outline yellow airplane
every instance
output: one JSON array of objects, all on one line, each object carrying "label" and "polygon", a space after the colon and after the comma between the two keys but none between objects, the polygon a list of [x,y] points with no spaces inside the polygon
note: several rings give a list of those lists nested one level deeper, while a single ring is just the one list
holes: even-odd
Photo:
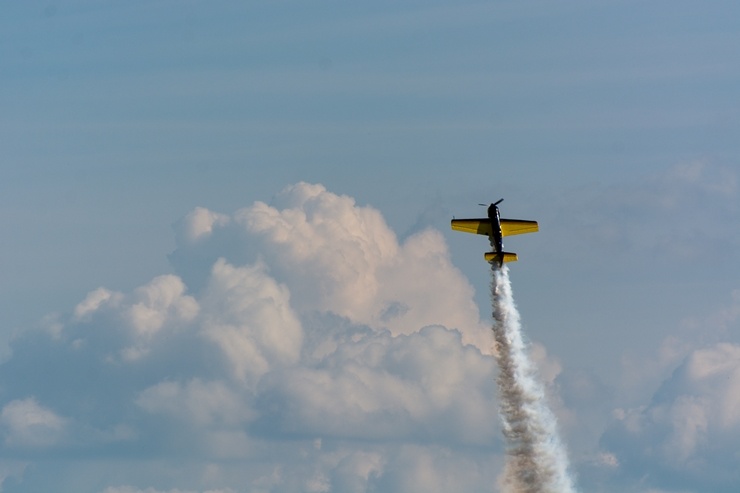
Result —
[{"label": "yellow airplane", "polygon": [[488,217],[472,219],[452,219],[451,226],[453,230],[485,235],[489,237],[490,244],[494,251],[484,253],[484,257],[487,262],[497,261],[500,267],[505,262],[518,261],[517,254],[503,251],[503,237],[520,234],[538,232],[538,225],[537,221],[506,219],[501,219],[498,206],[504,199],[501,199],[488,207]]}]

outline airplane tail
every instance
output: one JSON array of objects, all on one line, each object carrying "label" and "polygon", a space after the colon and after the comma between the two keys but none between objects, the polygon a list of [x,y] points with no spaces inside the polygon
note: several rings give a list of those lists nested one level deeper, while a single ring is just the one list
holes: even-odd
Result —
[{"label": "airplane tail", "polygon": [[500,264],[507,262],[517,261],[518,257],[516,253],[506,252],[496,253],[498,252],[486,252],[484,255],[485,260],[488,262],[496,261]]}]

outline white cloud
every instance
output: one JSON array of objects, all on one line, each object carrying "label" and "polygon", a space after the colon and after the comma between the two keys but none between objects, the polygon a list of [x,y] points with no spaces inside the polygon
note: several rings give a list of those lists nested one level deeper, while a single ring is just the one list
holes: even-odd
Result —
[{"label": "white cloud", "polygon": [[[209,272],[197,289],[191,289],[180,275],[162,275],[126,294],[102,288],[93,291],[66,316],[58,316],[55,333],[28,331],[13,340],[13,356],[0,367],[7,384],[2,390],[7,403],[0,416],[4,454],[32,447],[54,457],[74,449],[80,458],[66,463],[38,462],[48,478],[65,471],[70,491],[81,481],[62,469],[87,467],[86,479],[106,468],[110,477],[131,477],[130,454],[151,457],[147,471],[137,468],[135,484],[111,485],[103,493],[215,492],[248,485],[256,492],[413,490],[440,491],[458,483],[476,491],[487,487],[495,478],[488,465],[500,453],[494,372],[488,329],[480,321],[471,286],[451,262],[441,233],[426,229],[400,244],[377,210],[357,206],[351,198],[330,193],[321,186],[301,183],[285,190],[276,200],[282,209],[258,203],[229,217],[198,208],[181,223],[180,260],[193,253]],[[110,462],[93,467],[90,457],[110,457]],[[44,483],[33,467],[24,473],[28,478]],[[550,361],[548,374],[559,371],[558,365]]]},{"label": "white cloud", "polygon": [[84,318],[100,309],[105,304],[115,305],[120,302],[122,295],[101,287],[89,293],[86,298],[75,307],[74,312],[74,316],[76,320],[83,320]]},{"label": "white cloud", "polygon": [[68,420],[59,416],[49,409],[39,404],[34,397],[14,400],[4,406],[0,415],[0,420],[5,436],[5,444],[12,447],[20,447],[41,448],[53,446],[62,439]]},{"label": "white cloud", "polygon": [[[740,346],[728,343],[720,343],[709,347],[692,351],[682,364],[654,395],[649,406],[619,411],[615,414],[617,421],[605,436],[604,441],[630,473],[641,475],[649,468],[665,470],[675,478],[711,485],[714,491],[724,491],[740,479],[733,464],[737,459],[736,444],[740,438]],[[675,481],[657,476],[653,481],[656,486],[665,487]]]},{"label": "white cloud", "polygon": [[478,463],[468,460],[465,454],[456,453],[449,449],[409,445],[401,448],[393,461],[386,466],[384,474],[371,484],[379,491],[401,491],[415,493],[440,493],[454,491],[471,491],[490,490],[495,483],[495,479],[491,473],[491,458],[486,462]]},{"label": "white cloud", "polygon": [[[265,245],[264,253],[301,296],[297,301],[300,307],[334,312],[351,320],[364,322],[372,317],[381,286],[377,277],[377,268],[398,254],[398,244],[394,234],[385,224],[378,211],[367,207],[356,207],[351,197],[333,195],[317,185],[299,184],[285,190],[279,197],[290,205],[288,209],[278,210],[260,202],[236,213],[236,220],[250,232],[262,239]],[[310,284],[310,280],[320,280]]]},{"label": "white cloud", "polygon": [[184,217],[175,227],[176,233],[180,239],[189,242],[195,242],[209,236],[215,227],[225,226],[229,222],[230,218],[226,215],[213,212],[203,207],[197,207]]},{"label": "white cloud", "polygon": [[492,360],[471,346],[461,346],[459,333],[440,327],[427,327],[418,333],[405,336],[368,332],[342,344],[315,364],[269,375],[267,381],[268,389],[260,405],[269,411],[269,418],[276,428],[286,433],[302,433],[310,436],[350,437],[376,441],[405,436],[443,443],[449,440],[474,444],[490,443],[495,437],[494,369]]},{"label": "white cloud", "polygon": [[89,293],[86,298],[75,307],[74,312],[73,322],[88,321],[96,314],[107,311],[116,313],[133,332],[136,337],[146,339],[154,335],[167,324],[177,324],[191,321],[197,316],[199,309],[198,303],[193,297],[185,294],[186,286],[178,276],[172,275],[163,275],[154,278],[148,284],[139,287],[130,295],[126,295],[103,288],[99,288]]},{"label": "white cloud", "polygon": [[562,373],[562,365],[560,361],[548,354],[546,348],[541,344],[535,343],[531,345],[530,352],[530,357],[537,367],[540,379],[542,380],[546,387],[550,387],[554,385],[556,378]]},{"label": "white cloud", "polygon": [[0,492],[3,491],[3,484],[8,480],[17,480],[21,478],[25,469],[28,467],[29,463],[20,461],[8,461],[0,460]]},{"label": "white cloud", "polygon": [[233,374],[236,378],[252,386],[275,364],[281,366],[294,364],[298,360],[303,338],[301,324],[290,306],[290,294],[286,287],[275,282],[265,271],[265,267],[259,264],[247,267],[235,267],[220,258],[213,267],[212,276],[203,298],[203,330],[205,335],[219,346],[230,362]]},{"label": "white cloud", "polygon": [[633,355],[623,356],[621,378],[622,391],[631,398],[637,395],[645,398],[681,364],[694,350],[726,342],[740,343],[737,334],[737,323],[740,319],[740,290],[732,290],[729,302],[706,315],[685,319],[667,335],[651,353],[649,358]]},{"label": "white cloud", "polygon": [[101,288],[92,291],[75,308],[72,316],[65,323],[57,322],[58,327],[53,332],[58,337],[65,331],[70,334],[81,325],[93,326],[101,325],[105,328],[98,332],[82,331],[72,344],[79,348],[92,339],[117,339],[116,344],[126,340],[127,345],[116,349],[116,355],[110,354],[106,358],[111,361],[135,362],[147,356],[155,338],[163,329],[181,329],[195,320],[200,310],[199,304],[194,297],[186,294],[186,287],[182,279],[174,275],[163,275],[154,278],[148,283],[135,289],[130,295]]},{"label": "white cloud", "polygon": [[235,213],[235,221],[260,243],[262,255],[274,275],[288,286],[294,298],[293,303],[298,311],[316,310],[333,313],[377,329],[388,328],[395,334],[407,334],[427,325],[439,324],[460,330],[466,343],[476,344],[483,352],[490,352],[490,330],[480,321],[472,287],[457,268],[452,265],[444,239],[438,231],[426,230],[411,236],[401,245],[376,209],[356,206],[353,199],[326,191],[322,186],[300,183],[284,190],[275,200],[286,207],[281,210],[259,202]]},{"label": "white cloud", "polygon": [[126,318],[137,334],[144,336],[151,336],[163,327],[169,320],[188,322],[195,318],[199,309],[198,303],[190,296],[184,295],[186,288],[181,279],[173,275],[163,275],[155,278],[146,285],[136,289],[131,299],[131,303],[126,312]]},{"label": "white cloud", "polygon": [[[624,376],[626,393],[633,405],[613,409],[613,419],[601,439],[601,446],[616,458],[618,465],[616,469],[623,478],[650,477],[644,483],[661,491],[733,491],[740,478],[736,466],[739,456],[735,445],[740,438],[740,344],[737,340],[738,294],[733,290],[730,302],[708,315],[687,320],[661,343],[648,362],[632,358],[625,361]],[[653,389],[644,396],[644,389]]]},{"label": "white cloud", "polygon": [[183,384],[171,381],[163,381],[142,391],[136,399],[136,404],[150,413],[161,414],[179,419],[190,425],[205,427],[216,425],[234,426],[247,421],[255,415],[252,411],[246,407],[241,397],[229,388],[222,382],[205,382],[198,379],[194,379]]}]

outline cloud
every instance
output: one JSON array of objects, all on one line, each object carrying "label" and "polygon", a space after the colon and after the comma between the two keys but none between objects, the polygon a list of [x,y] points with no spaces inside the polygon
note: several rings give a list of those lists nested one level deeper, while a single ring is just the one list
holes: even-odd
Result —
[{"label": "cloud", "polygon": [[291,307],[289,291],[266,274],[264,266],[260,264],[244,267],[235,267],[220,258],[213,267],[212,276],[203,298],[204,312],[202,319],[204,335],[216,343],[230,360],[233,376],[252,385],[274,365],[292,365],[298,360],[303,334],[300,322]]},{"label": "cloud", "polygon": [[49,409],[39,404],[34,397],[23,399],[16,399],[6,404],[0,413],[0,423],[4,432],[4,442],[6,446],[25,448],[43,448],[53,446],[62,439],[67,425],[67,420],[59,416]]},{"label": "cloud", "polygon": [[654,349],[644,348],[649,350],[649,357],[634,355],[624,355],[622,359],[621,390],[631,400],[648,398],[655,388],[671,375],[693,351],[713,345],[727,342],[736,344],[740,342],[736,328],[740,319],[740,290],[732,290],[726,303],[716,308],[712,313],[686,318],[676,327],[671,327],[670,333]]},{"label": "cloud", "polygon": [[559,224],[562,235],[554,234],[549,249],[560,254],[575,254],[581,262],[594,256],[602,264],[604,258],[611,258],[616,265],[627,259],[635,266],[644,258],[653,263],[702,262],[731,262],[740,246],[740,236],[736,229],[727,226],[736,222],[740,209],[738,205],[738,172],[730,167],[706,161],[698,160],[673,166],[664,170],[607,187],[593,186],[570,193],[566,199],[552,198],[541,219],[542,225]]},{"label": "cloud", "polygon": [[[177,273],[158,276],[128,293],[96,288],[66,314],[54,316],[54,330],[26,330],[11,341],[12,356],[0,366],[4,384],[0,392],[2,453],[11,462],[31,457],[34,466],[12,474],[21,488],[86,491],[113,478],[137,478],[108,483],[104,493],[242,491],[248,484],[253,492],[338,491],[442,491],[461,484],[480,491],[496,479],[489,465],[502,456],[496,414],[494,372],[488,330],[480,320],[470,284],[452,264],[442,235],[433,230],[421,231],[400,244],[377,210],[355,204],[354,199],[328,192],[323,186],[300,183],[278,194],[273,207],[258,202],[229,216],[197,208],[176,225],[178,249],[172,258]],[[131,457],[146,458],[132,464]]]},{"label": "cloud", "polygon": [[28,462],[20,461],[12,461],[0,460],[0,491],[4,491],[3,485],[7,482],[14,481],[22,478],[24,470],[28,467]]},{"label": "cloud", "polygon": [[[102,493],[202,493],[193,490],[182,490],[178,489],[164,490],[160,490],[152,488],[141,489],[129,486],[121,486],[117,487],[107,487]],[[203,491],[203,493],[235,493],[235,490],[229,489],[219,489],[217,490],[211,490]]]},{"label": "cloud", "polygon": [[740,344],[720,343],[708,347],[691,351],[671,377],[658,389],[649,405],[630,409],[618,409],[615,413],[616,421],[601,442],[616,455],[626,472],[638,476],[653,472],[650,481],[654,486],[672,488],[684,483],[700,488],[708,487],[715,491],[732,491],[740,479],[735,466],[737,458],[736,444],[740,437]]},{"label": "cloud", "polygon": [[738,457],[734,444],[740,437],[740,344],[737,338],[738,297],[733,290],[728,302],[707,315],[686,320],[661,342],[646,362],[633,357],[624,361],[622,400],[632,404],[612,408],[612,419],[604,425],[599,445],[603,453],[613,455],[617,465],[610,473],[610,480],[618,479],[624,484],[637,479],[646,488],[652,487],[656,491],[734,491],[738,478],[735,465]]},{"label": "cloud", "polygon": [[[134,361],[146,355],[152,342],[158,333],[164,329],[183,326],[193,321],[197,316],[200,308],[198,303],[192,296],[185,294],[186,286],[177,275],[163,275],[154,278],[148,283],[135,289],[133,293],[126,295],[103,288],[99,288],[89,293],[84,300],[77,305],[70,320],[70,324],[79,324],[104,323],[108,330],[116,328],[119,335],[131,344],[119,349],[117,357],[124,361]],[[53,332],[58,336],[63,327],[57,320],[57,326]],[[80,338],[76,342],[81,345],[87,338]]]},{"label": "cloud", "polygon": [[[58,486],[87,492],[93,479],[111,491],[242,491],[269,492],[486,490],[494,485],[503,462],[489,329],[480,319],[471,285],[452,263],[442,234],[432,229],[421,230],[400,241],[377,210],[316,185],[300,183],[285,189],[269,204],[259,202],[228,215],[198,208],[174,225],[177,247],[170,257],[175,273],[158,276],[127,293],[98,287],[68,311],[48,319],[54,330],[26,330],[12,340],[12,356],[0,366],[0,433],[6,464],[34,463],[11,471],[7,482],[39,490]],[[665,342],[650,369],[650,381],[666,380],[647,405],[621,406],[610,421],[615,393],[589,371],[569,368],[536,343],[531,346],[555,410],[567,430],[578,436],[574,449],[591,458],[580,461],[580,470],[594,483],[606,484],[613,480],[638,482],[649,471],[645,488],[681,490],[678,478],[692,485],[710,485],[718,491],[737,480],[730,466],[732,440],[737,438],[739,399],[735,395],[737,345],[726,341],[739,318],[734,294],[730,304],[705,320],[688,322],[684,332],[702,334],[701,341],[683,334]],[[694,187],[729,198],[734,189],[711,189],[705,168],[677,170],[669,188]],[[25,416],[42,416],[36,424],[21,425]],[[63,485],[53,484],[47,477],[71,478]],[[671,200],[654,203],[673,213]]]},{"label": "cloud", "polygon": [[188,425],[205,427],[217,424],[233,425],[247,421],[251,418],[252,414],[239,395],[222,382],[205,382],[198,379],[194,379],[184,383],[169,381],[163,381],[143,390],[135,400],[136,404],[149,413],[165,415],[179,420]]},{"label": "cloud", "polygon": [[189,322],[197,315],[199,308],[195,299],[184,294],[186,288],[181,279],[172,275],[158,276],[146,285],[136,289],[132,297],[131,304],[126,313],[126,318],[136,333],[141,336],[147,337],[152,335],[163,327],[169,320]]},{"label": "cloud", "polygon": [[452,491],[474,491],[482,489],[489,490],[494,483],[494,479],[491,475],[490,466],[485,463],[478,463],[469,461],[465,454],[459,454],[450,450],[422,448],[415,446],[407,446],[402,448],[387,469],[386,473],[375,482],[371,483],[376,491],[394,491],[442,493]]},{"label": "cloud", "polygon": [[[193,272],[193,264],[202,263],[212,264],[215,251],[236,262],[247,261],[243,247],[255,249],[273,277],[288,287],[293,296],[292,305],[300,313],[314,311],[329,312],[375,329],[389,329],[393,334],[409,333],[427,325],[439,324],[460,330],[465,343],[475,344],[484,352],[490,352],[489,329],[480,321],[472,287],[459,270],[452,265],[444,239],[438,231],[428,229],[413,235],[400,244],[377,210],[356,205],[352,198],[331,193],[320,185],[300,183],[282,191],[275,199],[276,207],[259,202],[236,212],[231,220],[225,220],[212,229],[209,238],[201,236],[198,242],[182,242],[171,256],[176,267],[183,267],[185,277],[198,278]],[[187,216],[178,228],[190,230],[194,219]]]},{"label": "cloud", "polygon": [[109,290],[101,287],[89,293],[86,298],[75,307],[74,312],[74,317],[78,322],[84,319],[101,308],[101,306],[108,304],[117,305],[121,300],[121,294],[112,292]]},{"label": "cloud", "polygon": [[216,213],[202,207],[197,207],[177,223],[176,231],[180,237],[176,239],[180,242],[196,243],[200,238],[206,238],[212,234],[214,227],[222,227],[226,225],[230,219],[227,215]]},{"label": "cloud", "polygon": [[426,442],[445,443],[452,439],[457,442],[481,445],[495,441],[495,420],[491,419],[491,412],[495,407],[493,362],[473,347],[461,345],[459,333],[440,327],[426,327],[417,334],[394,336],[387,332],[379,334],[369,331],[358,333],[308,368],[298,368],[272,374],[264,381],[269,390],[264,394],[260,404],[271,427],[287,434],[352,438],[373,441],[392,440],[402,435]]}]

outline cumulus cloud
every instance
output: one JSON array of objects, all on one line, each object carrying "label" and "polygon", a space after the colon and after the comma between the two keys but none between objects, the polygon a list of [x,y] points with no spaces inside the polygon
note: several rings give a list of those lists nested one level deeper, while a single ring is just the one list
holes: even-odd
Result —
[{"label": "cumulus cloud", "polygon": [[162,328],[170,320],[189,322],[196,316],[199,308],[195,299],[184,294],[186,287],[179,277],[171,275],[165,275],[154,278],[150,283],[135,290],[125,316],[131,326],[139,335],[150,336]]},{"label": "cumulus cloud", "polygon": [[34,397],[23,399],[16,399],[6,404],[0,413],[0,422],[4,431],[4,441],[7,446],[14,447],[50,447],[60,441],[65,431],[67,420],[59,416],[49,409],[39,404]]},{"label": "cumulus cloud", "polygon": [[[377,210],[316,185],[299,183],[278,194],[270,204],[259,202],[228,215],[198,208],[175,224],[177,249],[170,257],[175,273],[159,276],[129,292],[95,288],[67,313],[50,318],[54,331],[24,331],[12,343],[13,356],[0,366],[0,438],[9,482],[42,490],[58,486],[41,476],[71,478],[70,470],[85,470],[85,477],[98,478],[95,492],[185,492],[406,491],[488,490],[493,486],[504,461],[499,436],[489,329],[480,319],[471,285],[451,262],[442,234],[427,228],[400,241]],[[731,304],[696,325],[716,327],[713,338],[702,337],[703,346],[684,336],[666,340],[654,362],[665,382],[647,405],[617,409],[608,432],[594,445],[612,408],[611,393],[591,372],[568,369],[537,343],[531,347],[556,411],[566,427],[586,436],[575,449],[596,454],[580,463],[591,479],[604,482],[620,475],[644,482],[646,488],[680,491],[680,481],[721,490],[737,480],[731,461],[739,427],[738,345],[724,341],[740,317],[735,293]],[[673,178],[662,177],[670,190],[697,189],[716,194],[723,205],[736,191],[711,180],[713,167],[678,169]],[[573,412],[598,399],[599,419]],[[667,217],[676,211],[666,191],[665,200],[653,206]],[[69,490],[94,491],[80,477],[63,484]],[[146,464],[128,462],[129,457],[147,457]],[[62,467],[59,457],[75,456]]]},{"label": "cumulus cloud", "polygon": [[655,389],[672,374],[693,351],[717,344],[728,342],[738,344],[740,340],[737,329],[740,318],[740,290],[732,290],[729,295],[729,299],[711,313],[684,319],[649,353],[649,358],[636,354],[624,355],[622,359],[621,384],[621,391],[632,399],[647,399]]},{"label": "cumulus cloud", "polygon": [[222,382],[205,382],[198,379],[194,379],[185,383],[170,381],[164,381],[154,385],[142,391],[136,399],[136,404],[148,412],[156,414],[161,414],[181,420],[187,425],[206,426],[222,423],[228,425],[238,424],[249,420],[252,414],[239,395]]},{"label": "cumulus cloud", "polygon": [[[229,216],[198,208],[177,224],[178,253],[172,257],[177,273],[159,276],[128,293],[98,287],[67,313],[54,317],[55,332],[28,330],[12,341],[13,356],[0,366],[4,384],[0,394],[2,450],[9,460],[19,460],[32,448],[35,467],[25,470],[17,483],[38,489],[88,490],[94,477],[137,477],[136,481],[110,482],[104,493],[217,492],[238,491],[270,492],[323,491],[447,491],[455,485],[477,490],[488,488],[496,478],[489,465],[501,457],[494,398],[494,367],[487,327],[480,321],[471,285],[451,263],[442,235],[427,229],[399,242],[376,209],[357,205],[352,198],[328,192],[323,186],[300,183],[280,193],[272,206],[258,202]],[[131,457],[149,457],[146,470],[129,462]],[[198,278],[182,264],[205,269]],[[62,463],[54,460],[72,452],[75,459]],[[67,478],[53,484],[43,478]]]},{"label": "cumulus cloud", "polygon": [[[74,328],[80,325],[104,324],[108,332],[116,331],[119,337],[127,340],[129,345],[119,348],[117,356],[109,355],[124,361],[134,361],[146,356],[155,337],[161,330],[169,328],[177,329],[192,322],[198,315],[200,308],[196,299],[187,294],[184,282],[177,275],[163,275],[154,278],[148,283],[135,289],[132,293],[126,295],[102,287],[92,291],[74,309],[73,314],[67,325]],[[57,320],[57,326],[53,332],[57,337],[64,329],[64,324]],[[91,334],[76,340],[76,344],[82,344],[90,338]],[[101,334],[97,334],[94,338],[101,338]]]},{"label": "cumulus cloud", "polygon": [[737,334],[738,297],[735,289],[726,304],[707,315],[686,320],[660,343],[647,362],[633,357],[625,361],[625,369],[622,375],[631,404],[612,408],[612,418],[602,429],[600,444],[603,453],[614,457],[612,476],[626,481],[639,479],[641,484],[656,491],[734,491],[739,479],[736,466],[738,456],[734,445],[740,438],[740,344]]},{"label": "cumulus cloud", "polygon": [[197,207],[179,221],[176,230],[179,236],[178,240],[192,243],[198,241],[199,239],[208,237],[212,232],[214,228],[226,225],[230,219],[227,215],[214,212],[202,207]]},{"label": "cumulus cloud", "polygon": [[728,343],[720,343],[692,351],[674,373],[655,394],[649,405],[630,409],[618,409],[615,413],[616,422],[603,438],[603,443],[614,453],[627,472],[640,476],[652,471],[662,471],[650,478],[655,487],[671,487],[681,483],[710,486],[713,491],[732,491],[740,479],[735,466],[737,459],[736,445],[740,437],[740,345]]},{"label": "cumulus cloud", "polygon": [[[301,183],[284,189],[276,198],[276,207],[259,202],[234,214],[232,220],[222,222],[211,231],[212,245],[202,236],[197,244],[183,242],[171,257],[176,265],[186,265],[186,270],[218,250],[232,252],[234,238],[242,238],[245,245],[252,245],[275,279],[287,286],[293,295],[292,306],[299,312],[318,311],[332,313],[376,329],[386,328],[396,334],[413,332],[426,325],[439,324],[460,330],[465,343],[475,344],[484,352],[490,352],[489,328],[480,321],[472,287],[459,270],[452,265],[444,239],[439,232],[428,229],[413,235],[401,244],[377,210],[367,206],[358,206],[351,197],[333,194],[320,185]],[[243,254],[237,250],[232,257],[244,261]],[[191,228],[187,217],[180,228]]]},{"label": "cumulus cloud", "polygon": [[89,293],[86,298],[75,307],[74,312],[74,318],[78,321],[83,320],[106,304],[116,305],[121,302],[122,295],[101,287]]},{"label": "cumulus cloud", "polygon": [[441,327],[427,327],[418,333],[393,337],[389,332],[378,334],[369,331],[344,343],[310,367],[273,373],[265,382],[269,389],[260,404],[266,410],[265,415],[274,428],[289,434],[302,433],[308,436],[350,437],[366,440],[386,440],[403,435],[420,440],[444,443],[451,439],[461,443],[480,444],[491,443],[495,438],[494,431],[495,419],[491,419],[494,374],[493,362],[473,347],[461,345],[459,334]]},{"label": "cumulus cloud", "polygon": [[230,363],[235,377],[252,385],[274,365],[290,365],[298,360],[303,335],[301,325],[290,304],[290,294],[287,288],[279,284],[265,272],[265,267],[261,264],[245,267],[235,267],[220,258],[213,267],[212,276],[205,293],[203,301],[204,306],[203,325],[204,334],[222,349]]}]

